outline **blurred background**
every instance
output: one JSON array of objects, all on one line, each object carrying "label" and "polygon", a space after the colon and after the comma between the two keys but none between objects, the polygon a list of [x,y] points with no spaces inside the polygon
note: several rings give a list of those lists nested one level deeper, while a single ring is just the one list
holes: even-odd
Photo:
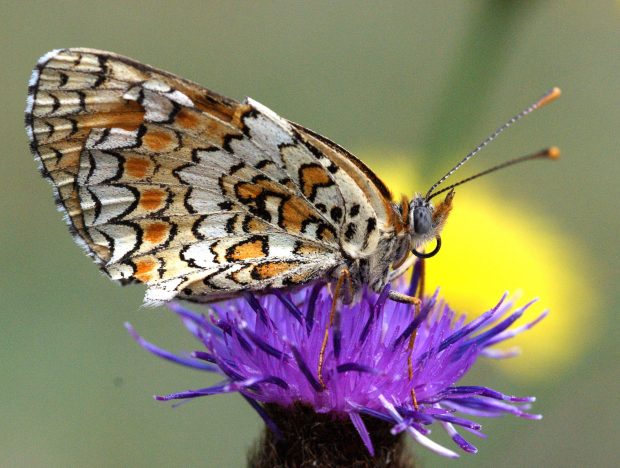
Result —
[{"label": "blurred background", "polygon": [[[122,327],[129,320],[144,337],[177,353],[197,346],[166,309],[141,309],[142,287],[120,288],[108,281],[74,243],[53,204],[51,188],[37,173],[22,125],[28,77],[39,55],[58,47],[90,47],[114,51],[184,76],[232,98],[251,96],[285,117],[322,133],[361,157],[399,194],[423,191],[495,128],[556,84],[563,89],[562,99],[519,123],[461,171],[463,177],[512,157],[557,144],[563,157],[554,163],[538,162],[508,170],[459,189],[445,233],[443,251],[428,264],[431,285],[439,285],[450,304],[475,316],[495,303],[505,289],[525,299],[540,297],[539,310],[550,307],[552,315],[518,342],[524,355],[503,364],[481,363],[468,379],[507,393],[538,396],[533,411],[544,415],[542,422],[508,419],[482,421],[488,440],[471,440],[481,449],[478,455],[464,455],[453,466],[617,466],[617,422],[620,418],[618,326],[620,247],[618,127],[620,123],[620,3],[608,1],[330,2],[130,2],[113,1],[0,2],[0,92],[2,96],[0,179],[0,389],[0,466],[244,466],[245,454],[263,425],[243,399],[233,395],[207,397],[176,409],[153,401],[150,395],[207,386],[216,380],[158,360],[140,349]],[[446,466],[449,462],[418,447],[414,448],[423,467]]]}]

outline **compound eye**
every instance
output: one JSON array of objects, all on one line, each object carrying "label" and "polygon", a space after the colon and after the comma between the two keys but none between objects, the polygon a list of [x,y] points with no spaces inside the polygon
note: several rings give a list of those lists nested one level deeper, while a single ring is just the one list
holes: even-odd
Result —
[{"label": "compound eye", "polygon": [[429,232],[432,227],[432,223],[431,210],[426,206],[420,206],[414,208],[413,213],[413,229],[416,234],[425,234]]}]

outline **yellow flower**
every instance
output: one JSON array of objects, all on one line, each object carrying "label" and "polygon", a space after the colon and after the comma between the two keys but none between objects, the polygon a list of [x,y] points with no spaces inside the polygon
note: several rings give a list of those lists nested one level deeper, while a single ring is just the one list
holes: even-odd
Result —
[{"label": "yellow flower", "polygon": [[[443,245],[440,253],[427,262],[427,293],[439,287],[453,309],[477,315],[494,305],[505,291],[509,291],[519,305],[536,296],[540,301],[529,309],[521,323],[534,318],[545,309],[550,309],[550,315],[531,331],[516,338],[515,343],[528,351],[526,357],[511,360],[510,373],[530,377],[543,377],[551,371],[556,373],[572,364],[594,338],[598,297],[593,284],[591,270],[586,259],[578,255],[583,251],[569,234],[554,226],[552,214],[545,214],[533,204],[508,199],[505,195],[499,194],[483,181],[476,181],[457,189],[452,212],[442,234]],[[424,192],[428,187],[422,185],[411,168],[415,157],[401,153],[374,152],[362,155],[378,171],[397,199],[402,192],[411,197],[413,191]]]}]

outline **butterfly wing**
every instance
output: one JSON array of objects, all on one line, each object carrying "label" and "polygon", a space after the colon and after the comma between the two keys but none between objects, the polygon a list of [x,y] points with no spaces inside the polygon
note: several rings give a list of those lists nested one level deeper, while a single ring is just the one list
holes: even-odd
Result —
[{"label": "butterfly wing", "polygon": [[138,281],[148,284],[147,301],[160,302],[178,295],[197,300],[227,296],[236,292],[305,283],[324,275],[343,262],[338,242],[346,207],[330,160],[318,157],[312,146],[298,139],[290,124],[251,99],[242,104],[219,95],[186,80],[114,54],[87,49],[63,49],[42,56],[31,77],[25,121],[32,149],[41,164],[42,173],[54,186],[59,207],[65,212],[74,235],[111,278],[124,282]]},{"label": "butterfly wing", "polygon": [[350,253],[354,258],[358,258],[374,254],[382,238],[392,238],[405,232],[406,227],[392,200],[392,196],[389,190],[376,174],[360,160],[345,149],[323,136],[298,124],[291,122],[291,126],[295,129],[299,139],[308,146],[314,148],[317,154],[339,168],[333,176],[341,190],[346,193],[345,200],[346,208],[341,227],[342,232],[341,241],[344,250]]}]

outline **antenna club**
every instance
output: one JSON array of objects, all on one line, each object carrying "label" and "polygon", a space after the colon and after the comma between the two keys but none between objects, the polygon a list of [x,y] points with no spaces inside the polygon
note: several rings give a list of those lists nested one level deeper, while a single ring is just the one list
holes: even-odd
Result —
[{"label": "antenna club", "polygon": [[559,148],[554,146],[547,149],[546,152],[547,156],[551,159],[556,160],[560,158],[560,150]]},{"label": "antenna club", "polygon": [[558,87],[554,87],[551,89],[541,97],[539,101],[536,102],[535,107],[538,108],[542,107],[558,99],[561,95],[561,89]]}]

